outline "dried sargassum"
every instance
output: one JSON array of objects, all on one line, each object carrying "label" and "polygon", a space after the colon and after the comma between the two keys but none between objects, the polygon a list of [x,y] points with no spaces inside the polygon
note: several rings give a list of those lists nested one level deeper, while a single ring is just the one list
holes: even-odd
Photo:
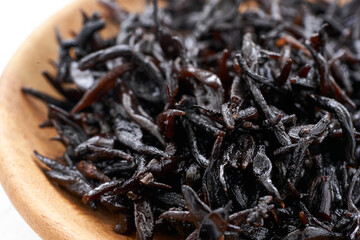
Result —
[{"label": "dried sargassum", "polygon": [[107,24],[97,12],[90,16],[83,13],[83,28],[71,39],[63,39],[56,29],[59,57],[53,64],[58,68],[54,77],[45,71],[42,76],[63,96],[61,100],[27,87],[23,87],[23,92],[46,103],[48,107],[48,119],[39,126],[55,128],[58,135],[51,138],[66,146],[63,155],[53,159],[35,153],[44,172],[50,180],[79,198],[93,208],[100,204],[119,216],[119,222],[114,229],[118,234],[129,234],[136,231],[139,239],[152,239],[156,231],[169,230],[189,239],[360,239],[359,140],[360,114],[356,109],[360,103],[360,6],[356,0],[340,5],[326,1],[256,1],[257,8],[245,7],[247,1],[231,0],[189,0],[169,1],[164,8],[158,8],[156,0],[147,2],[143,13],[130,13],[110,0],[100,0],[101,5],[107,9],[110,17],[121,27],[118,35],[106,40],[98,33]]}]

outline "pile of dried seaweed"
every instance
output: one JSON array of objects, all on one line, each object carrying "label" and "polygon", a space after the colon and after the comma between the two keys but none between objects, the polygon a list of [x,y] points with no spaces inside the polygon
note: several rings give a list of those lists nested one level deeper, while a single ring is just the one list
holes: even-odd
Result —
[{"label": "pile of dried seaweed", "polygon": [[341,5],[334,1],[295,1],[188,0],[168,1],[165,8],[158,8],[156,0],[148,2],[142,14],[129,13],[113,2],[102,0],[101,3],[120,26],[120,32],[115,38],[103,39],[98,33],[106,24],[97,13],[83,16],[83,27],[73,39],[63,40],[58,32],[59,52],[56,77],[44,72],[44,76],[65,99],[59,100],[30,88],[23,88],[24,93],[37,97],[48,104],[48,119],[40,127],[54,127],[59,135],[53,139],[62,142],[67,149],[62,156],[55,160],[34,153],[48,167],[43,170],[49,178],[95,209],[99,203],[120,216],[120,223],[114,228],[117,233],[126,234],[136,230],[140,239],[152,239],[155,231],[171,231],[189,239],[297,239],[360,239],[360,181],[358,133],[355,129],[360,129],[360,58],[360,5],[357,0]]}]

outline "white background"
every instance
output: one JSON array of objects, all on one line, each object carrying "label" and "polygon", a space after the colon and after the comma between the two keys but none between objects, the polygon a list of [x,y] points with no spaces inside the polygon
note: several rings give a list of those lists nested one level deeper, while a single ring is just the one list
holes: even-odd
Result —
[{"label": "white background", "polygon": [[[2,73],[11,57],[16,51],[21,44],[42,22],[71,2],[73,0],[0,0],[0,73]],[[15,210],[5,193],[0,184],[0,239],[7,240],[38,240],[40,239]]]}]

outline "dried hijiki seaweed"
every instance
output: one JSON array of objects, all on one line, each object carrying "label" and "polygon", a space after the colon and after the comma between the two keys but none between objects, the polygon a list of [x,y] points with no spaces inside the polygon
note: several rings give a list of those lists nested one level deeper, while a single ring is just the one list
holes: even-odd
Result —
[{"label": "dried hijiki seaweed", "polygon": [[39,126],[56,128],[58,135],[53,138],[66,146],[64,154],[56,159],[50,159],[35,152],[47,177],[95,209],[101,203],[113,214],[119,214],[120,221],[115,227],[116,233],[129,234],[136,230],[139,239],[152,239],[155,231],[177,232],[179,237],[193,239],[360,239],[360,194],[359,143],[360,113],[357,109],[360,103],[360,1],[304,1],[178,0],[166,1],[164,8],[158,8],[156,0],[147,2],[144,11],[138,14],[128,12],[111,1],[101,0],[101,4],[121,29],[115,38],[103,39],[98,32],[107,25],[97,12],[90,16],[83,13],[83,26],[73,39],[63,39],[58,31],[59,57],[55,63],[57,70],[55,77],[44,71],[45,78],[64,98],[57,99],[33,89],[23,88],[23,92],[44,101],[48,107],[48,119]]}]

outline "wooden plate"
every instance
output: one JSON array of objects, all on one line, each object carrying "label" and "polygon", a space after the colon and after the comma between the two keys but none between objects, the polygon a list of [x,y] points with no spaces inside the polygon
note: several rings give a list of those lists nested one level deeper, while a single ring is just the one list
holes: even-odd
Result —
[{"label": "wooden plate", "polygon": [[[105,211],[94,211],[83,205],[79,199],[73,197],[61,190],[47,179],[34,160],[33,150],[37,150],[41,154],[52,157],[59,156],[63,150],[63,146],[48,139],[56,135],[55,131],[51,129],[39,129],[38,124],[46,119],[46,106],[34,99],[23,95],[20,90],[23,85],[47,92],[54,96],[58,96],[41,75],[42,70],[55,71],[49,63],[49,59],[57,59],[57,46],[54,28],[57,26],[64,38],[70,37],[71,31],[79,31],[82,22],[80,9],[90,14],[94,9],[101,10],[96,0],[77,0],[59,12],[47,21],[26,40],[9,63],[0,80],[0,181],[13,204],[28,224],[44,239],[133,239],[134,236],[126,237],[115,234],[113,229],[117,221],[117,217]],[[125,8],[132,11],[138,11],[142,9],[144,0],[135,1],[117,0]],[[116,35],[116,26],[109,26],[103,35]]]}]

